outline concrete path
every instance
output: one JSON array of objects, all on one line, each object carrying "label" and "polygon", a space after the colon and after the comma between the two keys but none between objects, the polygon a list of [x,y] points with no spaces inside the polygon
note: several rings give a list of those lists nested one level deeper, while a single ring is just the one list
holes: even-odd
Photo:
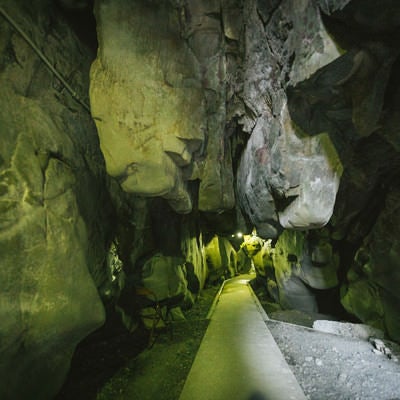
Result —
[{"label": "concrete path", "polygon": [[286,362],[264,321],[266,317],[259,305],[251,288],[248,284],[250,276],[242,276],[226,281],[218,301],[212,314],[210,324],[204,337],[181,394],[180,400],[307,400],[297,381]]}]

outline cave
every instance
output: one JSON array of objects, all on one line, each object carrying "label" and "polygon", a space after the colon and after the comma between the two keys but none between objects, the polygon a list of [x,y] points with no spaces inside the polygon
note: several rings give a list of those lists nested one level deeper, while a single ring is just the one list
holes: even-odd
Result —
[{"label": "cave", "polygon": [[[394,400],[400,398],[400,266],[400,2],[391,0],[60,0],[4,0],[0,2],[0,103],[0,398],[6,400],[39,400],[156,398],[161,400],[188,399],[271,399],[371,399]],[[221,329],[208,366],[197,361],[214,325]],[[274,361],[252,365],[253,342],[263,343]],[[265,383],[264,375],[270,376],[271,394],[245,384],[250,379]],[[336,376],[328,367],[328,346],[338,365]],[[234,367],[240,379],[223,369],[240,359],[245,364]],[[144,369],[150,361],[164,367],[158,374]],[[148,392],[140,392],[130,382],[137,380]],[[313,385],[299,377],[315,373]],[[189,377],[200,394],[189,392]],[[247,342],[250,350],[240,350]],[[355,371],[358,380],[349,377]]]}]

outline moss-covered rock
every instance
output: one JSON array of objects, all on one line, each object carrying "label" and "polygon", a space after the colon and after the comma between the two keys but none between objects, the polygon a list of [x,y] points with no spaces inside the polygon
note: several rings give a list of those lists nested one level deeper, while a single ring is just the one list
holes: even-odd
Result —
[{"label": "moss-covered rock", "polygon": [[370,233],[365,239],[363,245],[358,251],[354,261],[348,273],[348,284],[342,288],[342,303],[347,310],[365,322],[385,330],[393,340],[400,340],[400,319],[399,314],[400,298],[398,288],[400,284],[400,274],[398,266],[398,260],[400,256],[400,244],[398,239],[400,235],[400,191],[396,189],[389,192],[386,199],[384,210],[380,215]]},{"label": "moss-covered rock", "polygon": [[214,284],[222,280],[235,276],[236,272],[236,252],[231,243],[226,238],[215,235],[206,246],[205,251],[208,270],[207,280],[209,284]]},{"label": "moss-covered rock", "polygon": [[311,234],[297,231],[285,230],[280,236],[275,246],[275,250],[273,256],[273,263],[277,286],[279,291],[279,301],[283,307],[301,309],[307,311],[318,311],[317,304],[312,288],[322,290],[336,287],[339,283],[337,273],[339,261],[337,254],[334,253],[329,242],[329,236],[323,231],[315,231]]}]

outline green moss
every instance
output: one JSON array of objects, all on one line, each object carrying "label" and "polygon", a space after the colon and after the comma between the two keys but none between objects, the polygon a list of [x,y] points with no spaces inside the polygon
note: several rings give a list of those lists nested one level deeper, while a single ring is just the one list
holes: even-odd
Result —
[{"label": "green moss", "polygon": [[380,294],[379,288],[371,282],[367,280],[359,280],[359,281],[351,283],[346,290],[342,290],[342,294],[341,303],[347,311],[356,316],[365,323],[380,329],[385,330],[384,321],[384,308]]}]

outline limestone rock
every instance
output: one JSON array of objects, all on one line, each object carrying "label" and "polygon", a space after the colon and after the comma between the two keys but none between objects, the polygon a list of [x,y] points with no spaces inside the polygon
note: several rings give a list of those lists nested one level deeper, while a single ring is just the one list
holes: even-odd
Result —
[{"label": "limestone rock", "polygon": [[[156,5],[149,5],[143,0],[132,1],[118,0],[111,2],[98,0],[95,7],[99,45],[100,49],[91,69],[90,97],[93,116],[97,126],[108,173],[117,179],[125,191],[148,197],[160,196],[168,200],[171,206],[179,213],[189,213],[192,208],[192,200],[187,188],[187,181],[200,179],[198,207],[204,211],[217,211],[234,207],[233,178],[230,143],[225,131],[226,113],[226,61],[221,24],[213,15],[220,12],[220,2],[189,2],[183,7],[161,2]],[[235,20],[236,8],[228,7],[225,14],[228,21]],[[235,28],[232,24],[228,34],[234,35]]]},{"label": "limestone rock", "polygon": [[235,276],[237,267],[236,266],[236,253],[230,242],[225,238],[215,235],[207,245],[205,250],[208,269],[208,275],[207,280],[210,284],[214,284],[221,280],[230,278]]},{"label": "limestone rock", "polygon": [[[279,292],[279,302],[286,308],[294,308],[313,312],[318,311],[312,288],[321,290],[336,287],[339,283],[337,274],[338,266],[338,257],[333,252],[328,239],[324,234],[317,231],[313,231],[313,238],[301,232],[285,230],[281,235],[276,243],[273,255],[273,264],[275,276]],[[319,253],[320,256],[317,262],[316,258]]]},{"label": "limestone rock", "polygon": [[335,11],[343,9],[351,0],[318,0],[318,5],[325,14],[330,14]]},{"label": "limestone rock", "polygon": [[193,154],[200,150],[204,137],[204,119],[203,96],[197,74],[197,63],[193,55],[185,45],[181,37],[178,12],[168,4],[149,5],[144,1],[133,1],[118,0],[112,2],[98,1],[95,6],[99,46],[98,56],[91,69],[90,97],[93,117],[97,126],[108,173],[117,178],[125,191],[146,196],[162,196],[169,200],[174,209],[183,213],[189,212],[192,207],[190,196],[185,187],[185,170],[193,163]]},{"label": "limestone rock", "polygon": [[313,329],[323,332],[335,334],[350,337],[367,340],[371,337],[384,338],[384,332],[380,330],[364,324],[357,324],[326,320],[317,320],[313,322]]},{"label": "limestone rock", "polygon": [[[243,93],[244,101],[250,112],[242,119],[243,129],[252,132],[241,159],[237,176],[238,196],[245,211],[261,236],[267,238],[277,237],[282,228],[309,229],[324,226],[329,220],[332,213],[342,171],[341,163],[327,135],[322,135],[317,139],[308,137],[292,123],[287,107],[285,88],[287,79],[293,84],[305,79],[324,65],[338,57],[339,53],[333,42],[329,37],[320,19],[318,10],[310,1],[286,2],[277,7],[265,29],[254,5],[248,7],[248,17],[251,22],[246,32],[247,50]],[[309,40],[302,39],[305,21],[307,21]],[[265,39],[260,42],[260,37]]]},{"label": "limestone rock", "polygon": [[[203,2],[189,1],[185,9],[188,16],[186,23],[186,28],[188,32],[188,44],[198,60],[201,71],[200,78],[205,100],[206,137],[205,158],[201,165],[199,193],[199,209],[203,211],[217,211],[233,208],[235,202],[233,190],[233,176],[230,143],[225,131],[226,119],[226,99],[227,61],[224,45],[224,37],[221,22],[216,16],[221,12],[221,2],[217,0]],[[237,9],[224,4],[222,19],[227,23],[225,31],[229,36],[234,37],[238,34],[232,24],[229,28],[229,22],[234,20],[236,11],[236,19],[238,16]]]},{"label": "limestone rock", "polygon": [[245,240],[241,247],[251,259],[253,263],[256,272],[259,277],[263,277],[268,280],[269,279],[274,279],[273,260],[274,250],[271,245],[271,240],[263,240],[257,236],[253,236],[249,238],[245,238]]},{"label": "limestone rock", "polygon": [[[193,272],[195,276],[193,280],[199,282],[200,288],[204,287],[205,282],[208,272],[206,263],[205,246],[202,235],[198,233],[195,219],[191,219],[185,224],[183,224],[181,232],[182,232],[181,247],[185,260],[193,266]],[[198,294],[190,289],[190,279],[187,275],[188,287],[194,295]],[[188,273],[189,268],[186,268],[186,272]]]},{"label": "limestone rock", "polygon": [[247,256],[243,250],[244,249],[240,249],[237,253],[237,267],[238,273],[243,274],[249,273],[251,269],[252,265],[251,262],[251,258]]},{"label": "limestone rock", "polygon": [[[1,31],[0,50],[2,58],[0,73],[2,92],[0,107],[1,142],[0,147],[0,305],[0,398],[5,399],[52,399],[62,384],[68,371],[72,355],[77,344],[105,321],[104,309],[97,289],[108,279],[103,264],[112,234],[113,205],[110,200],[103,159],[99,150],[95,127],[86,109],[70,95],[16,31],[1,17]],[[33,39],[64,77],[69,77],[70,83],[83,99],[88,86],[89,52],[80,45],[70,29],[46,2],[40,1],[28,8],[20,1],[4,4],[7,11]]]},{"label": "limestone rock", "polygon": [[149,259],[143,266],[141,281],[144,287],[152,291],[158,300],[165,300],[169,299],[177,302],[176,305],[181,305],[191,306],[193,303],[193,299],[188,290],[188,283],[185,276],[184,267],[184,259],[177,257],[165,256],[159,253]]},{"label": "limestone rock", "polygon": [[282,174],[286,179],[285,186],[290,187],[286,190],[278,187],[273,189],[280,192],[281,202],[287,200],[288,204],[282,211],[278,210],[279,222],[282,227],[290,229],[306,229],[319,228],[325,226],[332,215],[343,169],[341,162],[327,134],[322,134],[312,138],[304,139],[297,148],[287,143],[280,148],[288,150],[287,158],[282,160],[281,168]]},{"label": "limestone rock", "polygon": [[[397,56],[397,52],[384,43],[374,43],[372,44],[365,44],[363,50],[351,49],[329,64],[320,69],[308,79],[303,81],[289,90],[288,97],[290,113],[295,122],[310,134],[317,134],[322,131],[326,131],[333,136],[337,136],[337,145],[342,152],[345,140],[350,137],[368,136],[378,129],[378,123],[382,111],[385,90],[393,63]],[[316,114],[311,108],[320,110]],[[366,80],[370,81],[370,85],[365,85]]]}]

